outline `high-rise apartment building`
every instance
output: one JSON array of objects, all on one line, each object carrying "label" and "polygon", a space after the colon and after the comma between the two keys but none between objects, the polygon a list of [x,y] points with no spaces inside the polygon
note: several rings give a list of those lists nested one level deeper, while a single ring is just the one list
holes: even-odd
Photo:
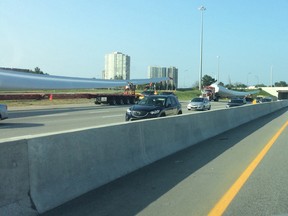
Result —
[{"label": "high-rise apartment building", "polygon": [[167,75],[166,68],[164,67],[153,66],[149,66],[148,69],[148,78],[156,78],[167,77]]},{"label": "high-rise apartment building", "polygon": [[130,56],[124,54],[119,52],[113,52],[113,53],[105,55],[105,64],[104,79],[118,79],[125,80],[130,79]]},{"label": "high-rise apartment building", "polygon": [[178,86],[178,69],[175,67],[168,67],[170,68],[154,66],[149,66],[148,69],[148,78],[155,78],[166,77],[170,77],[171,79],[172,80],[166,81],[166,88],[177,88]]},{"label": "high-rise apartment building", "polygon": [[167,68],[167,76],[171,78],[173,78],[167,82],[171,85],[175,85],[175,88],[178,88],[178,69],[175,67],[171,67]]}]

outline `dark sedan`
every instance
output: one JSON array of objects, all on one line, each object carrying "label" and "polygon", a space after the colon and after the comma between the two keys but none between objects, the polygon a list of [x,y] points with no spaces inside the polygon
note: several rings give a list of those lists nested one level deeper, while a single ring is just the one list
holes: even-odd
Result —
[{"label": "dark sedan", "polygon": [[262,98],[262,101],[261,99],[260,103],[271,102],[273,101],[272,98],[268,97],[264,97],[266,98]]},{"label": "dark sedan", "polygon": [[127,109],[125,119],[126,121],[133,120],[161,117],[165,116],[182,114],[182,110],[181,105],[176,97],[172,95],[152,95],[147,97],[146,97],[141,100],[136,104]]},{"label": "dark sedan", "polygon": [[238,98],[236,99],[232,99],[228,102],[226,106],[227,108],[239,106],[245,105],[246,103],[245,99]]}]

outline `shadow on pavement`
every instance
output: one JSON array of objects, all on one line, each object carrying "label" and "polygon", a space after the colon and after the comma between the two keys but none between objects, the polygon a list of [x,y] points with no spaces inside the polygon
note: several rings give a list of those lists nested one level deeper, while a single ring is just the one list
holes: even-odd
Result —
[{"label": "shadow on pavement", "polygon": [[3,128],[22,128],[37,127],[44,126],[44,124],[28,123],[6,123],[2,122],[4,123],[0,123],[0,129]]},{"label": "shadow on pavement", "polygon": [[193,146],[167,157],[127,175],[79,197],[61,206],[43,214],[43,216],[57,215],[58,216],[65,215],[74,216],[83,215],[87,216],[91,215],[104,216],[112,215],[125,216],[135,215],[174,187],[186,178],[230,148],[235,145],[247,136],[270,122],[287,111],[287,108],[274,113],[270,114],[253,121],[253,124],[248,123],[233,129]]}]

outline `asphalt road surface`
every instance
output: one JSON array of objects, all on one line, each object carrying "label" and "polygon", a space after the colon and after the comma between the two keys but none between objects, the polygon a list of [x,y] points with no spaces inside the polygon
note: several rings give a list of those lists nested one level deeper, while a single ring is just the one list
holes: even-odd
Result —
[{"label": "asphalt road surface", "polygon": [[[118,106],[98,105],[92,104],[65,105],[41,107],[18,108],[10,109],[9,112],[9,118],[0,122],[0,127],[1,139],[9,139],[26,136],[50,133],[59,132],[90,127],[101,126],[117,123],[121,123],[125,121],[125,112],[129,106],[127,105]],[[222,102],[212,102],[212,110],[221,108],[225,108],[226,103]],[[183,113],[200,112],[198,111],[188,111],[186,107],[189,102],[182,102]]]},{"label": "asphalt road surface", "polygon": [[280,216],[288,215],[288,162],[287,158],[288,152],[288,109],[286,108],[231,130],[172,155],[103,186],[80,197],[42,215],[45,216],[60,215],[78,216],[82,215],[89,216],[130,216],[134,215],[151,216],[222,215],[276,215]]}]

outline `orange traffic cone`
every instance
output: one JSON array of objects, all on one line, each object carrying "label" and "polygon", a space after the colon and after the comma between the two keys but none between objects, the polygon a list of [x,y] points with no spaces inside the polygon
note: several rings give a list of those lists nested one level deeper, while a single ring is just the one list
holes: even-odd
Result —
[{"label": "orange traffic cone", "polygon": [[53,95],[51,93],[49,99],[51,102],[53,99]]}]

